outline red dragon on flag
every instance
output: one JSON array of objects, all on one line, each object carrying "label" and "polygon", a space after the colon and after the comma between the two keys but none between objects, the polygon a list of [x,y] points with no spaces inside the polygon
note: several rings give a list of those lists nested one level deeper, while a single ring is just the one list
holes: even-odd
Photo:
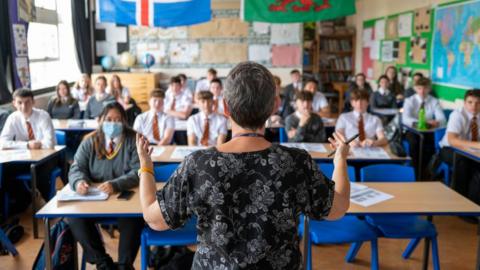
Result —
[{"label": "red dragon on flag", "polygon": [[283,12],[287,11],[287,5],[296,2],[301,5],[293,5],[291,9],[295,12],[307,12],[312,10],[312,9],[316,12],[318,12],[327,9],[331,7],[330,3],[330,0],[321,0],[322,3],[320,4],[313,0],[277,0],[277,4],[272,4],[269,6],[269,10],[274,11],[278,11]]}]

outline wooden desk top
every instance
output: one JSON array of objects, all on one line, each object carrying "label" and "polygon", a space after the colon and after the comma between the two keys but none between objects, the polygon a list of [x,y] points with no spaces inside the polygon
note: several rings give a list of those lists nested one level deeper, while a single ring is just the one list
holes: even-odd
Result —
[{"label": "wooden desk top", "polygon": [[[95,120],[87,119],[89,120],[78,119],[71,121],[73,120],[56,119],[52,119],[53,125],[54,125],[54,129],[58,130],[71,131],[91,131],[95,130],[98,126],[98,122]],[[84,123],[81,125],[69,125],[69,120],[71,124],[72,123],[75,122]]]},{"label": "wooden desk top", "polygon": [[467,147],[461,147],[459,148],[455,147],[451,147],[454,151],[459,152],[463,155],[468,157],[477,161],[480,161],[480,149]]},{"label": "wooden desk top", "polygon": [[[164,150],[160,156],[152,156],[152,161],[155,163],[169,163],[180,162],[184,159],[171,159],[171,155],[177,146],[171,145],[169,146],[161,146]],[[393,154],[388,146],[385,146],[384,149],[390,157],[390,159],[382,159],[358,158],[350,157],[349,160],[354,161],[367,161],[382,160],[389,161],[387,160],[396,161],[406,161],[411,159],[408,157],[399,157]],[[327,153],[313,152],[309,152],[313,159],[320,160],[333,160],[333,157],[328,157],[328,153],[333,150],[332,149],[331,145],[326,143],[322,145],[324,145],[327,150]]]},{"label": "wooden desk top", "polygon": [[[55,146],[55,149],[44,149],[26,150],[28,149],[22,150],[0,150],[0,163],[11,162],[36,162],[44,159],[65,149],[65,146]],[[29,158],[23,156],[22,153],[29,153]]]},{"label": "wooden desk top", "polygon": [[[352,203],[347,213],[352,215],[373,214],[411,214],[446,215],[480,215],[480,207],[439,182],[414,182],[410,183],[361,183],[381,191],[391,194],[394,198],[369,207],[363,207]],[[40,210],[36,214],[36,218],[50,217],[106,217],[142,217],[138,188],[134,188],[135,193],[131,199],[126,201],[116,199],[116,195],[110,196],[107,201],[58,202],[55,197],[51,200]],[[158,183],[156,188],[161,188],[164,183]]]}]

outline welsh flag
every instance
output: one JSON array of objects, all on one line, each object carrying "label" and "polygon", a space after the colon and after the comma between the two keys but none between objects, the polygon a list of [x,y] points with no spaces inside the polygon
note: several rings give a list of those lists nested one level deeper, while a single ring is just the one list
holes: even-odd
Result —
[{"label": "welsh flag", "polygon": [[242,0],[242,10],[241,14],[244,21],[251,21],[277,23],[312,22],[317,21],[328,20],[355,14],[355,0]]}]

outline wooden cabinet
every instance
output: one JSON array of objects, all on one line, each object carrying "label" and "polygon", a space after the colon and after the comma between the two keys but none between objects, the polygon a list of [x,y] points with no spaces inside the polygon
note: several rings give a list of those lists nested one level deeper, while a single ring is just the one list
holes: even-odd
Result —
[{"label": "wooden cabinet", "polygon": [[159,73],[135,73],[120,72],[116,73],[97,73],[92,75],[92,82],[94,82],[97,77],[103,74],[107,79],[109,85],[111,77],[115,74],[119,76],[121,80],[123,86],[129,89],[131,97],[136,101],[138,106],[143,110],[141,111],[147,111],[149,108],[148,104],[149,94],[151,90],[158,87],[161,74]]}]

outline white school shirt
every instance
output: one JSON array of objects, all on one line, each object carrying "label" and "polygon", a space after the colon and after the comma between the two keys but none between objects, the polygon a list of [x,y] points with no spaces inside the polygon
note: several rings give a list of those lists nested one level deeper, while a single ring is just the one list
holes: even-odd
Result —
[{"label": "white school shirt", "polygon": [[[440,143],[439,143],[441,147],[450,146],[448,139],[448,132],[453,133],[459,135],[460,139],[467,140],[471,140],[471,131],[470,127],[472,119],[474,115],[466,110],[463,106],[462,108],[458,108],[453,111],[450,115],[447,125],[446,132]],[[477,124],[479,135],[480,133],[480,112],[477,116]]]},{"label": "white school shirt", "polygon": [[173,91],[171,91],[165,95],[164,108],[164,110],[169,110],[173,101],[174,97],[175,99],[175,111],[182,111],[180,112],[186,111],[188,107],[192,106],[192,94],[188,91],[183,90],[177,95],[175,97]]},{"label": "white school shirt", "polygon": [[224,101],[223,95],[221,95],[216,98],[214,96],[214,100],[217,99],[218,99],[218,102],[217,113],[223,115],[224,113],[224,108],[223,99]]},{"label": "white school shirt", "polygon": [[[335,129],[337,131],[343,128],[346,139],[348,139],[357,134],[358,134],[358,127],[359,115],[361,114],[355,111],[350,111],[352,112],[342,113],[337,121]],[[384,130],[382,123],[379,117],[376,116],[369,113],[364,113],[363,116],[365,134],[367,139],[376,139],[376,133]]]},{"label": "white school shirt", "polygon": [[202,79],[196,83],[195,92],[196,93],[200,91],[209,91],[210,87],[210,81],[207,79]]},{"label": "white school shirt", "polygon": [[[403,123],[408,126],[412,126],[413,122],[418,121],[418,114],[422,101],[421,97],[417,94],[414,95],[404,100],[402,119]],[[434,120],[438,121],[443,126],[446,122],[445,116],[438,100],[429,94],[425,100],[425,114],[426,120]]]},{"label": "white school shirt", "polygon": [[87,95],[87,90],[83,88],[78,88],[72,87],[71,89],[71,93],[72,97],[76,99],[80,102],[84,102],[86,103],[91,95]]},{"label": "white school shirt", "polygon": [[328,102],[326,98],[322,93],[317,91],[314,95],[312,105],[313,112],[319,112],[324,108],[329,106]]},{"label": "white school shirt", "polygon": [[[191,93],[193,97],[193,95],[192,90],[190,88],[186,87],[182,88],[182,91],[185,91]],[[165,96],[166,95],[172,92],[170,85],[165,92]]]},{"label": "white school shirt", "polygon": [[160,140],[164,137],[167,129],[175,129],[175,118],[166,114],[162,112],[157,113],[151,110],[138,115],[136,118],[133,126],[134,130],[147,137],[150,143],[158,144],[158,141],[154,139],[153,132],[153,123],[155,114],[157,114],[159,130]]},{"label": "white school shirt", "polygon": [[[209,122],[209,137],[208,146],[215,146],[217,143],[217,139],[219,135],[227,135],[227,119],[223,116],[217,113],[213,113],[208,116]],[[197,144],[199,147],[201,144],[201,139],[203,135],[204,126],[205,118],[205,114],[201,111],[196,114],[189,117],[187,121],[187,135],[191,136],[195,135]]]},{"label": "white school shirt", "polygon": [[54,147],[56,143],[55,133],[52,121],[48,113],[44,110],[33,108],[32,115],[26,120],[20,111],[16,111],[9,115],[5,123],[0,136],[0,143],[2,144],[2,148],[7,148],[28,149],[28,133],[26,123],[27,120],[30,122],[36,140],[41,141],[42,149],[49,149]]},{"label": "white school shirt", "polygon": [[104,148],[108,154],[109,150],[110,152],[110,140],[114,140],[113,141],[114,145],[114,151],[119,146],[120,138],[121,136],[114,137],[113,139],[110,138],[109,136],[105,135],[105,139]]}]

